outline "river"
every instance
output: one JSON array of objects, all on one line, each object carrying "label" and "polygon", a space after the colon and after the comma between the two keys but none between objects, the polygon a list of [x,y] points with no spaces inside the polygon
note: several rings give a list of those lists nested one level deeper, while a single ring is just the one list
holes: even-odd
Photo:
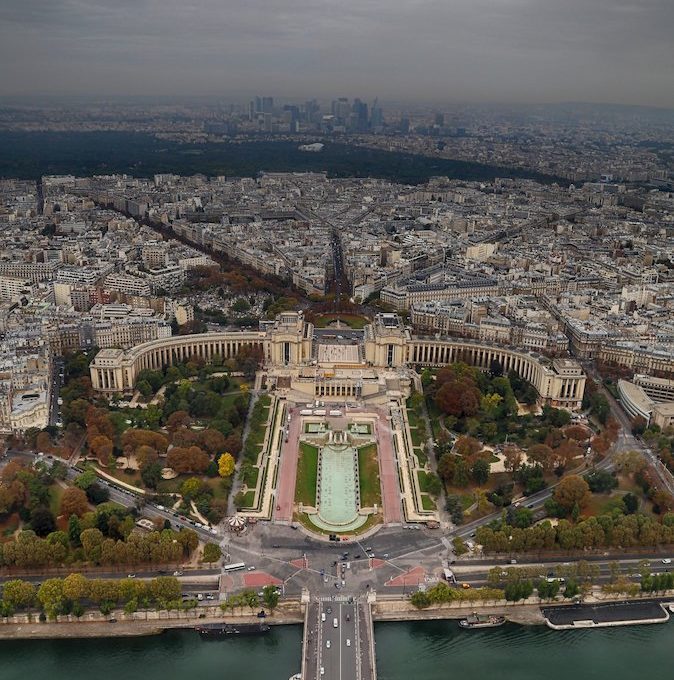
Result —
[{"label": "river", "polygon": [[[461,631],[453,622],[383,623],[375,625],[379,680],[541,680],[595,679],[630,680],[636,677],[662,678],[671,677],[674,660],[674,624],[557,632],[541,627],[522,627],[510,624],[497,629]],[[300,668],[301,627],[297,626],[273,627],[267,636],[205,641],[192,632],[171,631],[159,636],[135,638],[64,640],[0,641],[0,680],[286,680]]]}]

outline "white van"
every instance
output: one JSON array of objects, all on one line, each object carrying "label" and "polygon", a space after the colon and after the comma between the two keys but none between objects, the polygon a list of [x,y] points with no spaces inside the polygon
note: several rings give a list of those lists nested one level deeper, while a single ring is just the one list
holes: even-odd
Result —
[{"label": "white van", "polygon": [[334,628],[338,628],[338,620],[339,619],[335,618],[333,620],[333,626]]}]

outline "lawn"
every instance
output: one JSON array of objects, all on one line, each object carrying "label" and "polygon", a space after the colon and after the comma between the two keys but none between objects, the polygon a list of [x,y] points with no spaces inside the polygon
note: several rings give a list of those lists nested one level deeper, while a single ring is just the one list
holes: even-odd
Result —
[{"label": "lawn", "polygon": [[426,494],[422,494],[421,497],[423,510],[427,510],[432,511],[437,509],[436,504],[432,497]]},{"label": "lawn", "polygon": [[377,450],[375,444],[370,444],[362,447],[358,451],[359,473],[360,499],[361,507],[372,507],[376,504],[379,508],[381,505],[381,489],[379,475],[379,469],[377,457]]},{"label": "lawn", "polygon": [[420,466],[425,466],[427,462],[428,458],[424,450],[423,446],[415,446],[413,452],[417,457]]},{"label": "lawn", "polygon": [[255,499],[255,489],[248,491],[241,497],[241,503],[236,505],[239,508],[247,508],[252,507]]},{"label": "lawn", "polygon": [[257,481],[259,474],[259,468],[255,466],[244,465],[241,469],[242,471],[241,479],[244,484],[250,489],[254,489],[256,487]]},{"label": "lawn", "polygon": [[424,435],[423,431],[419,428],[410,427],[410,432],[414,448],[419,447],[423,444],[424,439]]},{"label": "lawn", "polygon": [[315,318],[313,322],[317,328],[324,328],[328,326],[339,319],[341,323],[342,323],[353,329],[362,329],[371,322],[365,317],[352,314],[341,313],[339,314],[324,314]]},{"label": "lawn", "polygon": [[314,507],[316,503],[317,470],[318,464],[318,448],[304,442],[300,442],[299,449],[299,457],[297,469],[295,501],[304,505]]},{"label": "lawn", "polygon": [[419,482],[419,486],[422,493],[431,493],[431,479],[434,477],[433,473],[428,473],[422,470],[418,470],[417,473]]},{"label": "lawn", "polygon": [[55,517],[59,515],[59,511],[60,507],[61,499],[64,493],[65,489],[58,484],[53,484],[49,489],[50,498],[49,507],[51,511]]}]

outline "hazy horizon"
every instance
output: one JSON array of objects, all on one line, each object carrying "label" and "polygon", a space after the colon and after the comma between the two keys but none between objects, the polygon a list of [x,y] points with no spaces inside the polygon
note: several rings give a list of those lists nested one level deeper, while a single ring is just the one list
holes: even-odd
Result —
[{"label": "hazy horizon", "polygon": [[192,3],[168,0],[4,0],[0,6],[0,56],[3,64],[0,97],[44,96],[131,97],[246,97],[262,93],[287,99],[365,94],[395,101],[490,103],[586,103],[674,107],[674,38],[674,4],[669,0],[426,0],[344,0],[339,4],[318,0],[277,0],[273,3],[256,0],[196,0]]}]

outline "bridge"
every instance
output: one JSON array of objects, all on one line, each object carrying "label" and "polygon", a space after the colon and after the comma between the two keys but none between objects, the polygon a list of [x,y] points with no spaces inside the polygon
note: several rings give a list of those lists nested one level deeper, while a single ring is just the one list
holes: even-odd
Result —
[{"label": "bridge", "polygon": [[306,607],[303,646],[302,669],[302,680],[376,680],[376,671],[374,645],[374,633],[370,605],[364,600],[343,596],[315,598]]}]

